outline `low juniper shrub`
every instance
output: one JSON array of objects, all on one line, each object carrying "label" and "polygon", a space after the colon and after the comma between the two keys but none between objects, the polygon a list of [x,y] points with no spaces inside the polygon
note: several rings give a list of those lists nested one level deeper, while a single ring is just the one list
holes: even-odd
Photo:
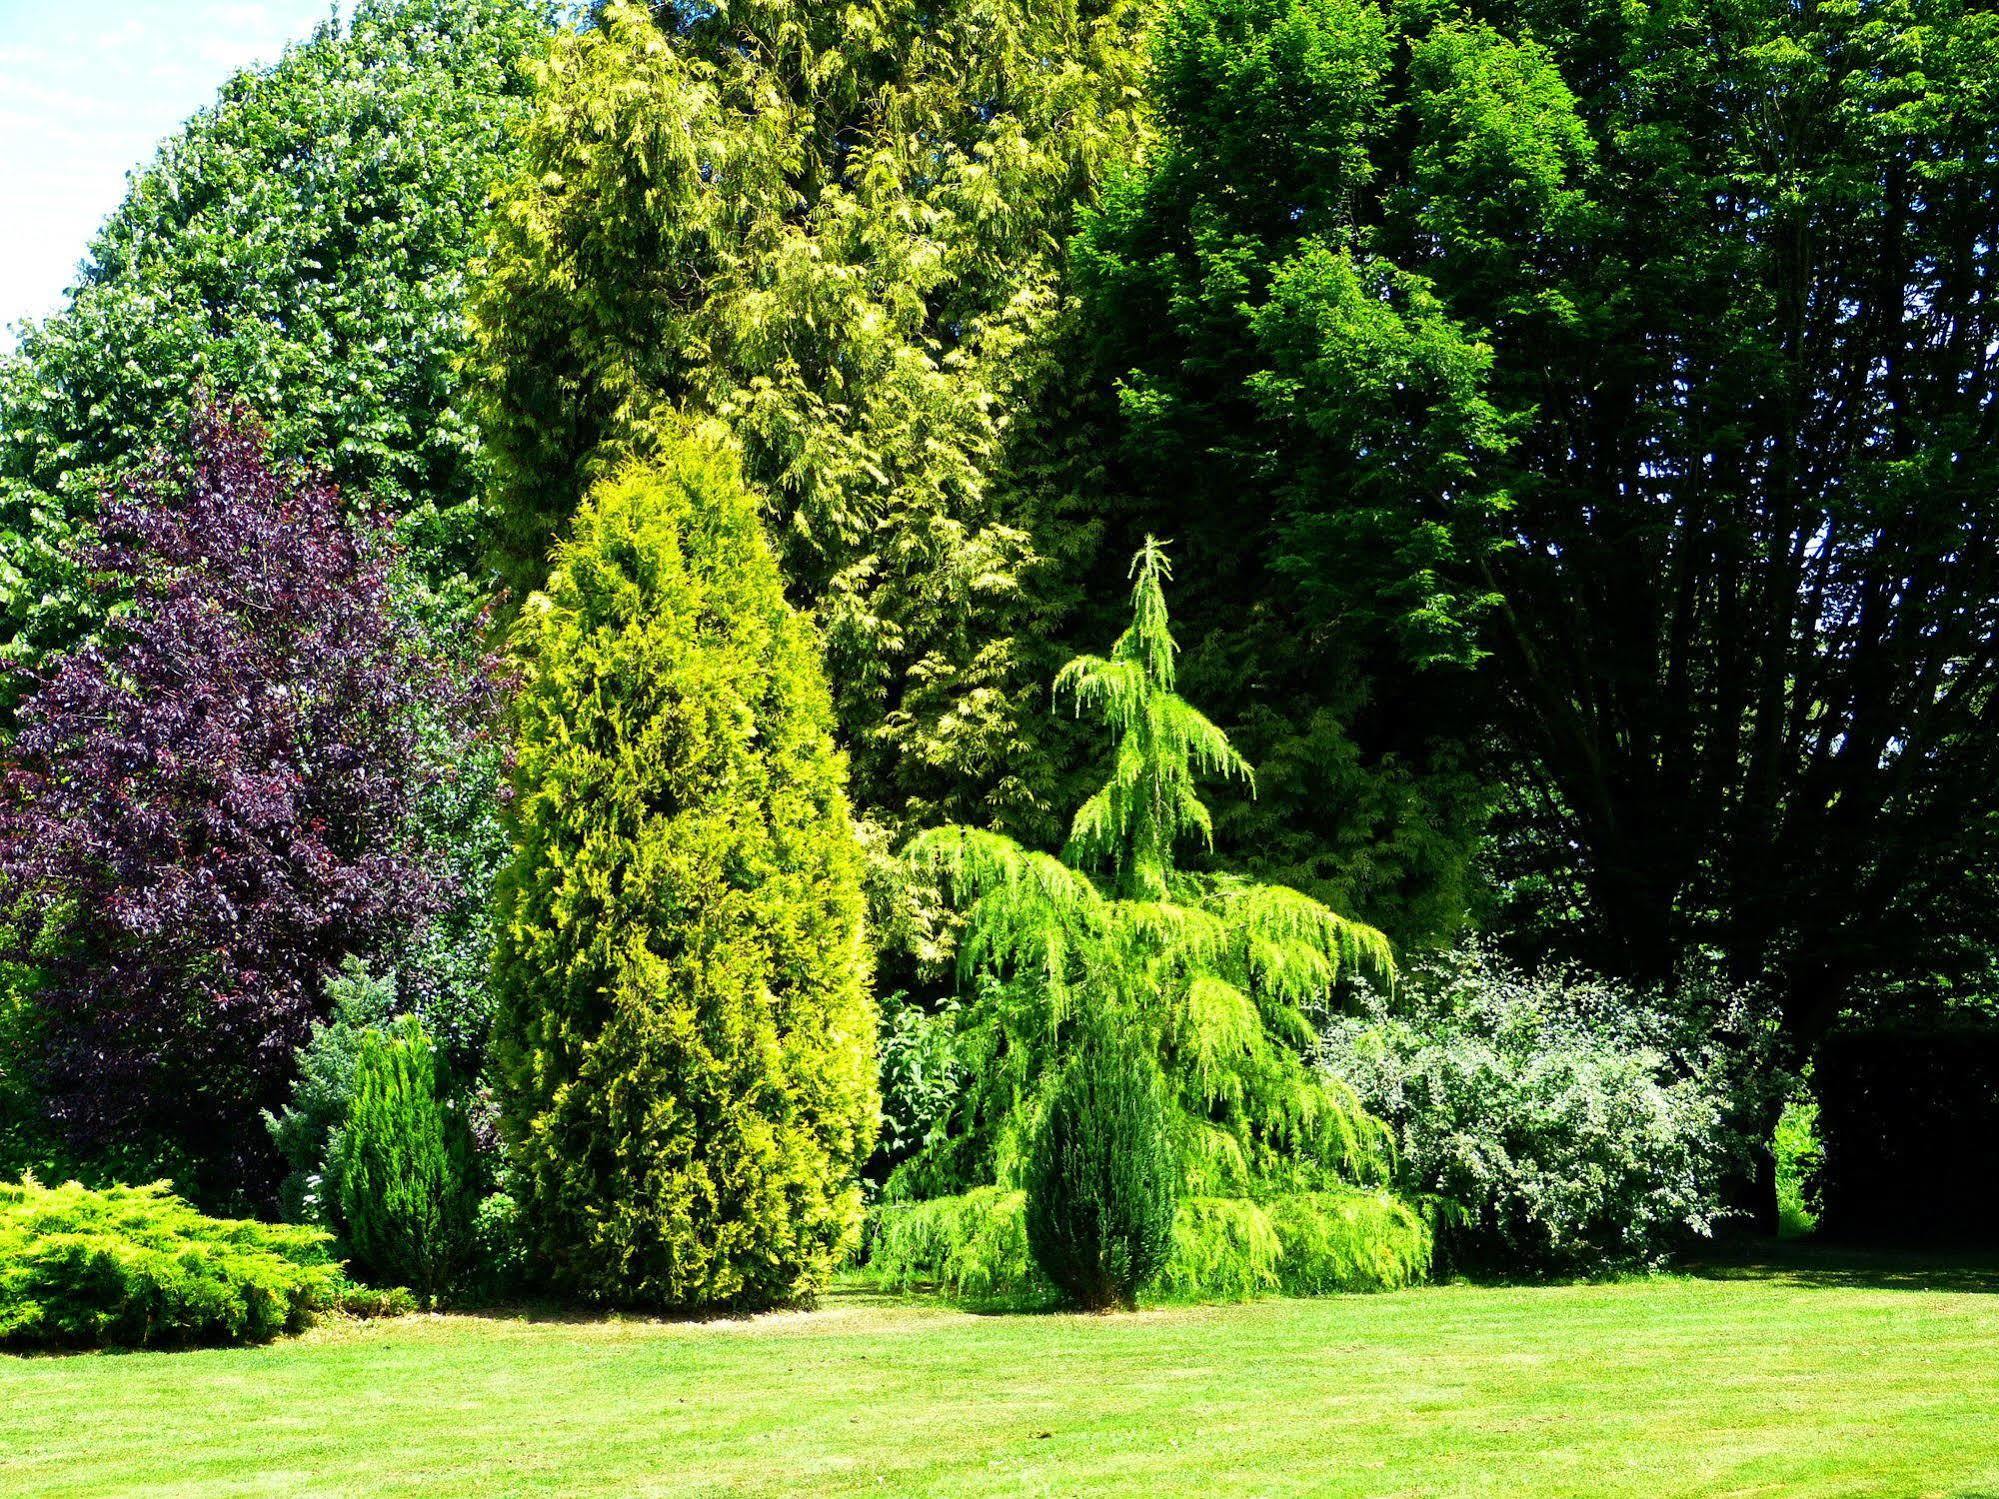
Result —
[{"label": "low juniper shrub", "polygon": [[30,1179],[0,1185],[0,1347],[151,1347],[258,1342],[300,1330],[322,1312],[340,1307],[349,1291],[324,1231],[311,1227],[208,1218],[158,1184],[90,1190],[76,1183],[47,1188]]}]

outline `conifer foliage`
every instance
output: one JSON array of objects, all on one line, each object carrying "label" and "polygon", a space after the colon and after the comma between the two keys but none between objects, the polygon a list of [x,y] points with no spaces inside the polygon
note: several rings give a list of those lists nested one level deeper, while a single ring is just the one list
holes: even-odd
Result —
[{"label": "conifer foliage", "polygon": [[1063,670],[1057,687],[1111,730],[1111,775],[1076,815],[1064,858],[1029,851],[999,834],[959,827],[934,830],[913,840],[908,856],[913,873],[940,881],[966,923],[958,956],[965,1001],[956,1038],[966,1083],[951,1114],[928,1146],[900,1168],[893,1190],[916,1197],[1021,1181],[1027,1150],[1064,1061],[1080,1036],[1108,1025],[1157,1057],[1168,1101],[1168,1131],[1187,1193],[1205,1196],[1262,1195],[1383,1179],[1390,1167],[1388,1134],[1338,1082],[1311,1071],[1304,1058],[1342,974],[1392,969],[1385,938],[1292,890],[1178,869],[1174,851],[1191,836],[1205,839],[1210,821],[1196,789],[1197,773],[1247,774],[1224,734],[1175,692],[1175,649],[1165,605],[1166,555],[1151,539],[1134,562],[1133,620],[1108,658],[1082,657]]},{"label": "conifer foliage", "polygon": [[504,1120],[534,1243],[560,1286],[594,1300],[658,1307],[756,1307],[813,1294],[859,1227],[858,1167],[874,1142],[878,1113],[858,845],[848,813],[826,686],[811,628],[785,604],[776,562],[731,451],[698,432],[663,441],[660,457],[602,481],[587,498],[540,594],[529,598],[515,628],[519,670],[514,860],[500,882],[497,1046],[505,1087]]},{"label": "conifer foliage", "polygon": [[429,1302],[452,1287],[472,1243],[471,1132],[447,1096],[438,1051],[416,1017],[404,1016],[391,1030],[370,1029],[361,1036],[348,1115],[329,1143],[326,1164],[329,1191],[354,1256],[380,1283],[407,1286]]},{"label": "conifer foliage", "polygon": [[661,409],[728,421],[743,449],[746,473],[771,504],[787,579],[821,619],[862,804],[932,820],[939,801],[978,807],[990,789],[1015,786],[1020,757],[1012,632],[1031,540],[996,504],[991,480],[1008,420],[1043,359],[1066,236],[1077,206],[1143,139],[1139,38],[1150,0],[870,0],[858,6],[776,0],[718,4],[593,5],[591,25],[555,44],[524,141],[526,163],[500,202],[475,323],[505,575],[522,596],[543,576],[550,547],[591,475],[637,446]]},{"label": "conifer foliage", "polygon": [[1041,1124],[1028,1167],[1024,1217],[1027,1239],[1038,1266],[1078,1305],[1087,1310],[1133,1307],[1138,1292],[1166,1268],[1173,1246],[1180,1173],[1165,1135],[1165,1112],[1156,1062],[1111,1032],[1092,1035],[1069,1062]]}]

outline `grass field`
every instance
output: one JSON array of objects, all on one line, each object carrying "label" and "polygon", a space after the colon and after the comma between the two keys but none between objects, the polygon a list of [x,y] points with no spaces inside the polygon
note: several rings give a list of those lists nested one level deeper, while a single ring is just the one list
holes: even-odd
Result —
[{"label": "grass field", "polygon": [[1423,1289],[1390,1295],[1148,1312],[1126,1317],[982,1316],[846,1292],[815,1312],[700,1324],[457,1316],[331,1326],[268,1348],[174,1354],[0,1358],[0,1495],[614,1494],[1033,1494],[1565,1495],[1999,1496],[1999,1274],[1791,1254],[1782,1265],[1592,1287]]}]

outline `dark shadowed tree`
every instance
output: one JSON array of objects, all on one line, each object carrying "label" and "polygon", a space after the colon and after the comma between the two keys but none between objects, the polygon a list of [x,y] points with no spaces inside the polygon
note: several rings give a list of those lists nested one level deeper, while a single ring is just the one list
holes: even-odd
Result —
[{"label": "dark shadowed tree", "polygon": [[1606,967],[1653,978],[1693,947],[1718,948],[1741,976],[1775,983],[1796,1039],[1807,1042],[1874,981],[1956,959],[1942,944],[1990,922],[1999,752],[1999,102],[1999,16],[1957,0],[1838,6],[1696,3],[1667,8],[1513,0],[1382,8],[1356,0],[1187,0],[1169,29],[1160,75],[1171,150],[1089,241],[1140,338],[1125,365],[1124,428],[1159,477],[1138,490],[1150,510],[1182,504],[1168,480],[1188,472],[1200,498],[1186,529],[1207,528],[1247,632],[1268,579],[1289,587],[1300,638],[1364,639],[1379,627],[1462,654],[1484,600],[1494,717],[1463,713],[1461,734],[1495,725],[1510,756],[1495,767],[1517,790],[1503,845],[1511,876],[1582,919],[1563,939]]}]

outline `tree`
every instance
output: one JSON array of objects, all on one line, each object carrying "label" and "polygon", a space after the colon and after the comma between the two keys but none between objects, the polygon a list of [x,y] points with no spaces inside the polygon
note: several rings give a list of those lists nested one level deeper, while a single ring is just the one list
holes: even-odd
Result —
[{"label": "tree", "polygon": [[[1414,79],[1423,144],[1391,173],[1413,190],[1387,234],[1421,252],[1456,318],[1492,331],[1491,394],[1519,423],[1497,477],[1514,495],[1518,545],[1493,561],[1506,603],[1495,638],[1508,734],[1524,760],[1530,864],[1590,918],[1593,956],[1648,978],[1696,944],[1720,949],[1740,977],[1774,983],[1796,1042],[1807,1046],[1871,982],[1923,971],[1954,935],[1991,930],[1992,905],[1965,900],[1995,868],[1994,809],[1999,802],[1999,445],[1998,311],[1987,291],[1999,218],[1998,106],[1987,84],[1999,62],[1999,28],[1985,9],[1944,0],[1877,7],[1694,6],[1680,13],[1610,12],[1586,21],[1537,6],[1494,8],[1420,38]],[[1518,22],[1539,40],[1509,43]]]},{"label": "tree", "polygon": [[1316,1027],[1344,973],[1393,971],[1385,938],[1291,889],[1178,870],[1174,850],[1191,835],[1205,840],[1212,824],[1196,789],[1197,774],[1247,775],[1247,768],[1217,728],[1175,692],[1175,653],[1163,592],[1166,555],[1150,540],[1134,562],[1133,620],[1108,657],[1080,657],[1063,670],[1057,688],[1111,730],[1111,775],[1077,813],[1063,858],[1027,850],[1000,834],[960,826],[930,830],[914,838],[906,855],[912,874],[939,882],[964,923],[957,956],[964,1001],[956,1023],[964,1086],[942,1125],[889,1183],[893,1195],[921,1198],[1021,1180],[1030,1144],[1078,1036],[1111,1031],[1156,1059],[1165,1084],[1170,1145],[1189,1196],[1268,1196],[1385,1179],[1391,1171],[1388,1135],[1341,1084],[1306,1064]]},{"label": "tree", "polygon": [[1024,1225],[1033,1258],[1048,1278],[1084,1310],[1132,1309],[1138,1293],[1164,1269],[1172,1255],[1180,1168],[1166,1136],[1166,1111],[1156,1062],[1116,1036],[1093,1034],[1067,1063],[1044,1115],[1027,1164]]},{"label": "tree", "polygon": [[0,639],[15,659],[32,665],[101,623],[104,604],[71,564],[79,528],[89,526],[105,486],[140,467],[155,444],[178,440],[200,388],[247,402],[269,418],[275,452],[325,464],[355,509],[383,509],[400,519],[402,540],[426,581],[437,586],[478,564],[477,500],[487,480],[463,390],[465,264],[486,199],[513,159],[510,134],[526,106],[528,58],[551,28],[542,0],[362,0],[345,30],[331,20],[267,71],[239,73],[133,177],[127,197],[95,237],[65,309],[23,332],[16,352],[0,360]]},{"label": "tree", "polygon": [[816,643],[808,624],[786,605],[776,563],[733,455],[712,432],[663,441],[658,458],[600,481],[583,504],[545,585],[518,617],[514,855],[500,886],[496,1053],[504,1087],[503,1118],[527,1223],[557,1283],[593,1300],[657,1307],[762,1307],[812,1296],[859,1230],[858,1167],[873,1145],[878,1108],[859,861]]},{"label": "tree", "polygon": [[407,1285],[429,1304],[451,1289],[462,1269],[471,1244],[473,1215],[471,1140],[466,1120],[452,1105],[436,1049],[414,1016],[405,1016],[387,1031],[371,1027],[360,1035],[352,1090],[346,1117],[329,1140],[324,1165],[327,1193],[354,1256],[368,1272],[389,1285]]},{"label": "tree", "polygon": [[295,1052],[325,1009],[324,982],[345,956],[390,952],[440,899],[408,819],[419,788],[440,770],[420,753],[419,724],[480,690],[394,629],[389,600],[395,547],[382,522],[356,530],[343,521],[338,494],[319,477],[273,468],[264,434],[242,417],[211,409],[194,418],[185,458],[163,457],[107,502],[98,540],[78,564],[131,603],[101,644],[83,644],[56,658],[23,700],[0,812],[0,879],[21,922],[12,957],[33,967],[44,1024],[40,1073],[51,1117],[82,1151],[149,1138],[186,1151],[204,1196],[269,1186],[259,1109],[279,1105]]},{"label": "tree", "polygon": [[[1257,767],[1259,798],[1220,805],[1220,843],[1229,858],[1389,926],[1400,939],[1429,940],[1463,923],[1477,891],[1473,868],[1488,799],[1468,760],[1467,669],[1479,659],[1491,586],[1476,574],[1508,497],[1481,464],[1502,446],[1508,428],[1484,389],[1493,350],[1455,320],[1420,271],[1399,264],[1354,224],[1373,197],[1401,44],[1393,11],[1364,0],[1186,0],[1159,24],[1153,78],[1160,145],[1084,222],[1073,249],[1080,422],[1103,439],[1078,446],[1068,470],[1073,505],[1104,520],[1100,563],[1082,569],[1089,595],[1109,597],[1108,574],[1146,532],[1169,534],[1200,585],[1181,606],[1191,640],[1186,679]],[[1086,610],[1070,629],[1097,627]]]},{"label": "tree", "polygon": [[838,714],[863,809],[899,827],[948,815],[1030,815],[1039,808],[1033,746],[1019,728],[1016,630],[1033,540],[997,505],[992,480],[1010,415],[1042,374],[1061,254],[1076,204],[1141,138],[1137,34],[1150,0],[890,0],[857,8],[784,0],[734,4],[600,5],[594,26],[559,40],[543,71],[523,165],[501,202],[475,313],[503,572],[523,596],[546,572],[548,552],[588,481],[638,451],[663,412],[725,419],[739,438],[749,479],[766,496],[789,587],[823,623]]},{"label": "tree", "polygon": [[[1794,1040],[1807,1044],[1868,984],[1944,959],[1939,939],[1989,922],[1994,851],[1999,375],[1989,283],[1999,212],[1993,17],[1959,0],[1900,0],[1885,6],[1582,7],[1498,0],[1382,9],[1353,0],[1189,0],[1167,31],[1160,72],[1166,148],[1136,190],[1109,207],[1083,252],[1116,307],[1126,439],[1158,466],[1136,524],[1177,525],[1168,475],[1229,532],[1255,536],[1257,576],[1289,581],[1308,631],[1383,626],[1454,659],[1482,640],[1489,698],[1461,691],[1460,739],[1495,738],[1511,804],[1500,844],[1508,878],[1581,915],[1580,956],[1647,981],[1699,946],[1779,989]],[[1243,610],[1225,571],[1218,599]]]}]

